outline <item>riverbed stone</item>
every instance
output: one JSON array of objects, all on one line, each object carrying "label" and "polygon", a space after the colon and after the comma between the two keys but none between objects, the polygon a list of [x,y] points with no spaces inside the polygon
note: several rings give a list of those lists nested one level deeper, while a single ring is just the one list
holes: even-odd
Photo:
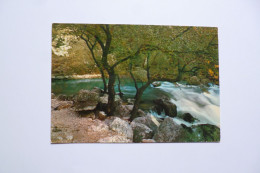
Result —
[{"label": "riverbed stone", "polygon": [[110,130],[112,130],[118,133],[118,134],[126,136],[128,139],[132,140],[133,138],[133,131],[131,127],[128,123],[128,122],[125,121],[117,117],[113,120],[113,121],[109,126]]},{"label": "riverbed stone", "polygon": [[179,136],[182,134],[183,130],[181,126],[176,123],[175,123],[173,119],[169,117],[166,117],[162,123],[161,123],[154,136],[153,139],[158,142],[175,142],[177,141]]},{"label": "riverbed stone", "polygon": [[160,115],[164,110],[165,114],[166,115],[167,115],[171,117],[176,117],[177,115],[177,106],[173,103],[171,102],[169,98],[165,97],[161,97],[163,98],[156,99],[153,101],[155,105],[155,108],[156,112]]},{"label": "riverbed stone", "polygon": [[140,123],[133,122],[132,121],[131,126],[133,130],[133,142],[142,142],[143,139],[148,139],[152,138],[153,134],[153,132],[150,128],[145,125]]}]

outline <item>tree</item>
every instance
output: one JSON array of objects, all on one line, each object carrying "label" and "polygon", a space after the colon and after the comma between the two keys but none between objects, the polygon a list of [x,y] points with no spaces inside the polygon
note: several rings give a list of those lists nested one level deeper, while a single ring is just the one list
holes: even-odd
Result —
[{"label": "tree", "polygon": [[[145,71],[147,79],[146,80],[145,84],[140,87],[138,87],[137,80],[135,76],[132,71],[132,60],[130,63],[129,68],[129,72],[131,76],[132,80],[133,79],[136,90],[136,93],[134,99],[135,99],[134,104],[134,106],[130,114],[131,114],[130,121],[137,117],[137,114],[139,107],[142,95],[145,90],[153,81],[150,75],[150,67],[149,63],[150,59],[150,52],[148,52],[147,55],[146,60],[146,71]],[[140,71],[137,72],[140,73]]]}]

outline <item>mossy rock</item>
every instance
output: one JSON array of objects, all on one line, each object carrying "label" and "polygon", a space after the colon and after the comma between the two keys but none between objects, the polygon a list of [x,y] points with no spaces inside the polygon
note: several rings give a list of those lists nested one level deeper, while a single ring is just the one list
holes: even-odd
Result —
[{"label": "mossy rock", "polygon": [[191,126],[193,127],[188,127],[184,125],[182,125],[184,130],[184,132],[179,140],[179,142],[219,142],[220,140],[220,128],[216,127],[218,126],[207,124],[200,124],[202,125]]}]

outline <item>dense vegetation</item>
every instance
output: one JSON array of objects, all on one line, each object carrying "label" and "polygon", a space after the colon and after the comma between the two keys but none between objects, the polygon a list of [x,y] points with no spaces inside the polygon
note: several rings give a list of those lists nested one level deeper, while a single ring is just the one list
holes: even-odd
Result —
[{"label": "dense vegetation", "polygon": [[[133,25],[93,25],[71,24],[53,24],[52,47],[52,74],[55,76],[60,76],[78,74],[101,74],[104,85],[104,91],[109,94],[107,114],[113,116],[115,108],[115,92],[114,88],[116,81],[123,77],[127,77],[132,78],[136,88],[136,93],[134,106],[131,119],[135,118],[142,95],[145,89],[154,81],[163,80],[175,82],[182,81],[197,85],[210,83],[219,84],[218,69],[218,43],[217,28],[211,27],[191,27],[169,26]],[[144,83],[141,87],[136,84],[140,81]]]}]

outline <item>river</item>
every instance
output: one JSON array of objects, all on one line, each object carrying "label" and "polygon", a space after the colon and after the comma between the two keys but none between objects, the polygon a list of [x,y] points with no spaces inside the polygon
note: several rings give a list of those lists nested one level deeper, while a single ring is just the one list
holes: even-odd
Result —
[{"label": "river", "polygon": [[[150,109],[153,105],[152,100],[162,96],[166,96],[170,97],[172,102],[176,104],[177,108],[178,114],[189,113],[199,120],[199,124],[205,123],[220,126],[219,91],[219,86],[213,85],[207,88],[207,91],[202,90],[200,87],[196,86],[180,84],[181,83],[176,84],[170,83],[172,82],[161,81],[161,86],[155,88],[151,86],[148,87],[143,94],[141,103],[140,108],[146,111],[148,111],[154,115],[159,116]],[[76,94],[79,90],[84,89],[91,89],[95,87],[103,88],[103,84],[101,79],[78,79],[76,80],[52,80],[52,91],[55,95],[62,94],[68,95],[72,95]],[[124,94],[124,100],[126,101],[133,98],[136,91],[133,82],[129,79],[121,79],[121,89]],[[117,93],[118,91],[117,84],[116,82],[115,89]],[[177,118],[175,118],[175,121],[182,121]],[[142,82],[137,85],[141,86]]]}]

